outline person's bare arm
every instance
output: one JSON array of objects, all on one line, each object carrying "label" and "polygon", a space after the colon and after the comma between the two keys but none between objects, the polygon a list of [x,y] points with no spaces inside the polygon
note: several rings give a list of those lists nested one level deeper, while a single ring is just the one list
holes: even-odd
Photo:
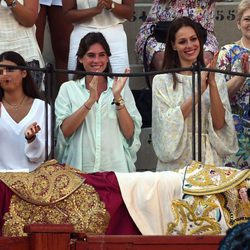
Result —
[{"label": "person's bare arm", "polygon": [[130,20],[132,19],[134,11],[134,0],[123,0],[121,4],[119,4],[114,2],[114,7],[115,8],[111,9],[112,3],[112,1],[110,0],[99,0],[99,2],[102,2],[105,6],[106,8],[111,10],[117,17],[126,18],[124,19]]},{"label": "person's bare arm", "polygon": [[96,7],[85,9],[77,9],[77,7],[76,0],[62,0],[62,5],[63,13],[65,17],[65,20],[70,23],[80,23],[89,20],[93,17],[102,12],[103,9],[104,8],[97,5]]},{"label": "person's bare arm", "polygon": [[[18,2],[14,8],[11,8],[11,10],[16,20],[22,25],[26,27],[32,27],[35,23],[38,16],[39,5],[39,1],[37,0],[24,0],[23,5]],[[12,0],[5,0],[5,1],[9,6],[14,1]]]}]

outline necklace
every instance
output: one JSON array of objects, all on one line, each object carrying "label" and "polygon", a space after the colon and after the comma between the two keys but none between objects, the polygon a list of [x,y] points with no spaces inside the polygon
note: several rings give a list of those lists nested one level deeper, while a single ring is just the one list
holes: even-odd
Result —
[{"label": "necklace", "polygon": [[243,40],[243,39],[242,37],[240,41],[243,48],[250,49],[248,47],[244,45]]},{"label": "necklace", "polygon": [[24,101],[26,96],[24,94],[24,96],[20,102],[19,104],[12,104],[10,103],[5,99],[2,100],[5,102],[10,106],[16,111],[18,111],[20,107],[20,105],[21,107]]}]

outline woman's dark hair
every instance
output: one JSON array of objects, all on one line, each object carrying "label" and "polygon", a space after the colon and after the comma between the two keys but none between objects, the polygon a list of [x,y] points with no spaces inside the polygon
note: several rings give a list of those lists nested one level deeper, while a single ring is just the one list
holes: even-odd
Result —
[{"label": "woman's dark hair", "polygon": [[[175,41],[176,37],[176,33],[183,27],[189,27],[193,28],[197,36],[200,43],[200,52],[197,58],[197,62],[198,60],[202,66],[205,66],[203,56],[203,49],[204,39],[201,35],[199,31],[199,27],[198,24],[187,17],[182,17],[175,19],[170,25],[166,41],[166,45],[165,49],[163,65],[162,69],[164,70],[176,68],[180,68],[181,66],[178,54],[173,48],[172,45]],[[173,75],[174,85],[174,89],[176,88],[177,82],[176,74],[174,72]]]},{"label": "woman's dark hair", "polygon": [[[77,53],[77,58],[76,71],[81,71],[86,72],[86,71],[82,63],[80,61],[79,63],[79,58],[81,58],[85,55],[92,45],[96,44],[100,44],[103,48],[108,56],[110,57],[111,55],[110,48],[105,38],[102,33],[98,32],[90,32],[81,39]],[[103,72],[110,73],[112,72],[111,66],[109,61],[106,68]],[[76,74],[74,78],[74,80],[79,79],[83,76],[85,75],[83,74]]]},{"label": "woman's dark hair", "polygon": [[[27,69],[27,74],[25,78],[23,78],[22,84],[23,90],[25,95],[30,97],[33,98],[40,98],[40,95],[37,87],[33,80],[29,71]],[[7,60],[12,62],[19,66],[27,67],[27,65],[24,59],[19,53],[12,51],[7,51],[0,54],[0,62]],[[4,91],[0,86],[0,99],[1,101],[4,95]]]}]

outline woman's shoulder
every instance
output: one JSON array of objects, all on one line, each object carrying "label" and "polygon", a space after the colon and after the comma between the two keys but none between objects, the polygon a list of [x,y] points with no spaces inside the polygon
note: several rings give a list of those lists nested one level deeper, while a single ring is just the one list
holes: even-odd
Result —
[{"label": "woman's shoulder", "polygon": [[73,91],[77,88],[79,88],[82,84],[83,86],[84,81],[83,79],[80,79],[76,80],[71,80],[63,83],[60,88],[59,93],[64,92],[69,92]]},{"label": "woman's shoulder", "polygon": [[236,43],[230,43],[232,44],[227,44],[221,47],[220,52],[220,53],[225,52],[223,53],[231,54],[233,57],[233,55],[237,55],[245,51],[245,50],[240,44]]},{"label": "woman's shoulder", "polygon": [[167,74],[166,73],[162,74],[158,74],[154,76],[153,81],[157,83],[158,82],[162,82],[168,79],[172,79],[172,75],[171,74]]}]

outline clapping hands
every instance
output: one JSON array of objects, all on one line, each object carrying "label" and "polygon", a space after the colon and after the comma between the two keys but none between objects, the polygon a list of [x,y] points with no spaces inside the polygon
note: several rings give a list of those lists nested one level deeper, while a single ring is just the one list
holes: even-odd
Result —
[{"label": "clapping hands", "polygon": [[[205,71],[201,73],[202,87],[202,93],[206,90],[208,85],[211,84],[216,84],[215,79],[215,72],[209,72]],[[214,55],[213,59],[211,61],[207,66],[207,68],[214,69],[216,68],[216,66],[218,58],[218,53],[217,51]]]},{"label": "clapping hands", "polygon": [[98,7],[102,9],[110,9],[111,7],[112,1],[110,0],[98,0],[97,8]]},{"label": "clapping hands", "polygon": [[[129,77],[114,77],[114,81],[112,89],[113,93],[115,99],[117,99],[121,96],[121,92],[125,85],[128,78]],[[125,73],[130,73],[130,69],[128,68],[126,68],[125,71]]]},{"label": "clapping hands", "polygon": [[243,73],[244,73],[248,74],[249,72],[249,55],[248,53],[244,53],[242,56],[241,60],[242,68]]}]

